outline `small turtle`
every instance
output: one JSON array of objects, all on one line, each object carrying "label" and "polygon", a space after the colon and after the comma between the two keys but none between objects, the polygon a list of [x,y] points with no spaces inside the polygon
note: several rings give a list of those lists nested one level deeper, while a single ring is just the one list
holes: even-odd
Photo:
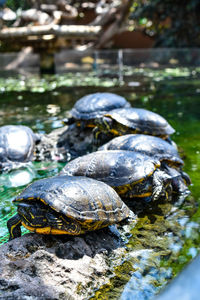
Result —
[{"label": "small turtle", "polygon": [[32,160],[35,144],[39,142],[40,140],[39,136],[32,131],[29,127],[20,125],[8,125],[0,127],[0,161],[2,165],[7,164],[5,163],[18,162],[23,163]]},{"label": "small turtle", "polygon": [[49,234],[58,235],[62,234],[77,235],[90,231],[102,228],[115,223],[119,222],[128,217],[131,212],[118,195],[111,187],[102,182],[90,178],[82,177],[60,176],[53,177],[36,181],[30,185],[17,197],[13,200],[17,207],[18,213],[8,220],[7,224],[11,239],[21,236],[21,225],[31,231],[43,234]]},{"label": "small turtle", "polygon": [[170,174],[175,178],[176,186],[177,191],[177,176],[175,176],[175,171],[169,171],[171,167],[176,169],[179,175],[178,177],[180,182],[180,190],[182,190],[184,184],[188,185],[192,184],[189,176],[187,173],[183,172],[182,168],[184,164],[183,160],[181,159],[177,150],[177,147],[172,144],[170,144],[164,140],[158,137],[154,136],[139,134],[127,134],[129,135],[120,136],[113,139],[109,142],[98,148],[100,151],[105,150],[125,150],[132,151],[144,154],[157,159],[161,162],[162,168],[167,169]]},{"label": "small turtle", "polygon": [[169,140],[169,136],[175,132],[175,131],[167,121],[167,120],[158,114],[148,110],[139,108],[118,108],[120,109],[115,109],[105,114],[101,117],[96,119],[97,128],[95,128],[95,138],[98,138],[99,133],[104,133],[111,134],[114,136],[119,136],[127,134],[139,133],[143,134],[147,134],[161,137],[161,138]]},{"label": "small turtle", "polygon": [[117,108],[130,107],[130,104],[125,98],[115,94],[111,93],[102,93],[98,93],[90,94],[83,97],[76,102],[74,106],[70,112],[72,118],[63,121],[68,124],[76,122],[77,126],[91,127],[95,127],[94,119],[101,117],[104,114],[109,111]]},{"label": "small turtle", "polygon": [[111,186],[117,191],[119,195],[125,198],[143,198],[147,201],[152,200],[156,200],[164,195],[168,197],[168,187],[172,188],[171,184],[173,180],[172,176],[164,170],[161,170],[161,162],[155,157],[135,152],[122,150],[111,150],[109,151],[99,151],[91,153],[75,159],[68,163],[63,169],[60,174],[75,176],[84,176],[93,178],[106,183]]}]

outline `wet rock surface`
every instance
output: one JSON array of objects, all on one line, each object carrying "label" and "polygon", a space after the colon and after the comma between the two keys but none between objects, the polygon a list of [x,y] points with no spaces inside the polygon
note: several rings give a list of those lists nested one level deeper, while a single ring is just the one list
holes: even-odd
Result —
[{"label": "wet rock surface", "polygon": [[66,162],[78,156],[85,154],[94,150],[92,140],[93,142],[93,135],[91,129],[86,129],[82,130],[74,124],[62,127],[54,130],[50,133],[41,136],[41,141],[36,147],[36,155],[35,160],[39,160],[43,161],[46,160],[54,160]]},{"label": "wet rock surface", "polygon": [[[193,215],[196,211],[193,198],[189,198],[180,206],[168,201],[152,202],[144,204],[144,202],[132,203],[133,210],[138,216],[137,220],[130,219],[119,224],[79,236],[53,236],[34,234],[30,233],[6,243],[0,247],[0,299],[81,299],[123,299],[148,299],[153,297],[173,276],[172,264],[176,264],[182,251],[188,252],[191,246],[183,243],[184,236],[192,230],[194,238],[196,244],[196,231],[199,227],[195,221],[188,221],[188,214]],[[186,213],[185,207],[192,207]]]},{"label": "wet rock surface", "polygon": [[34,234],[26,234],[3,245],[0,249],[0,268],[1,272],[0,279],[0,299],[86,299],[91,290],[96,288],[107,281],[109,270],[109,256],[115,251],[119,253],[124,251],[124,243],[115,226],[111,226],[102,230],[91,232],[82,236],[65,236],[59,237]]}]

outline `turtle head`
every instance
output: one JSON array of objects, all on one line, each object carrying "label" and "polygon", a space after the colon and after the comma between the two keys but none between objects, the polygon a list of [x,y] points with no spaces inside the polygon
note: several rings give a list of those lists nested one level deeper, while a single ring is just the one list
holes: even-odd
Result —
[{"label": "turtle head", "polygon": [[24,223],[32,227],[43,227],[47,224],[47,220],[45,216],[46,212],[45,208],[42,204],[35,202],[34,203],[28,202],[22,202],[18,203],[18,213],[21,217]]},{"label": "turtle head", "polygon": [[67,234],[76,235],[81,233],[81,228],[78,222],[75,220],[70,219],[63,215],[56,212],[43,203],[34,201],[27,202],[23,201],[18,204],[18,214],[20,217],[23,225],[28,229],[39,233],[48,234]]},{"label": "turtle head", "polygon": [[108,116],[104,116],[100,118],[97,118],[95,121],[95,123],[96,125],[100,131],[106,132],[110,132],[110,131],[112,128],[112,123],[113,123],[112,119]]}]

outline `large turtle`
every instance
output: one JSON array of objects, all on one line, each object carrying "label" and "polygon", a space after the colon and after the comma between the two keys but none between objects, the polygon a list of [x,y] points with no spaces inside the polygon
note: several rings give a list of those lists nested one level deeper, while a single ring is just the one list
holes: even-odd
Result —
[{"label": "large turtle", "polygon": [[130,103],[123,97],[113,93],[105,93],[97,92],[99,93],[95,93],[87,95],[83,97],[76,102],[74,106],[71,110],[70,113],[72,117],[67,120],[65,120],[65,123],[71,123],[76,122],[76,125],[80,126],[89,127],[95,127],[94,121],[95,119],[100,117],[104,114],[109,111],[117,108],[130,107]]},{"label": "large turtle", "polygon": [[99,150],[125,150],[132,151],[144,154],[157,159],[161,162],[161,168],[168,172],[168,174],[172,175],[173,179],[173,186],[175,190],[183,190],[187,189],[186,185],[192,184],[189,175],[182,170],[184,163],[179,154],[176,146],[167,142],[159,137],[141,134],[127,134],[129,135],[120,136],[113,139],[109,142],[100,147],[99,146]]},{"label": "large turtle", "polygon": [[175,131],[167,121],[160,115],[151,111],[145,109],[139,108],[118,108],[120,109],[115,109],[105,114],[101,117],[96,119],[96,123],[97,127],[95,130],[95,137],[97,140],[99,133],[113,134],[111,135],[116,136],[121,136],[121,135],[137,133],[152,135],[161,137],[161,138],[169,140],[169,136],[175,132]]},{"label": "large turtle", "polygon": [[113,187],[117,191],[119,195],[125,198],[143,198],[148,201],[151,200],[156,200],[164,195],[168,197],[168,190],[172,188],[173,176],[164,170],[161,170],[161,163],[157,158],[148,156],[147,155],[135,152],[122,150],[112,150],[108,151],[99,151],[91,153],[75,159],[68,163],[66,165],[63,169],[60,174],[64,174],[74,176],[84,176],[93,178],[104,182]]},{"label": "large turtle", "polygon": [[41,140],[40,139],[39,135],[35,134],[29,127],[21,125],[6,125],[1,127],[0,128],[0,162],[2,169],[6,165],[12,165],[12,161],[14,163],[23,163],[32,160],[35,146],[35,144],[39,142]]},{"label": "large turtle", "polygon": [[62,234],[77,235],[90,231],[102,228],[114,223],[119,222],[128,217],[130,213],[129,209],[120,198],[116,192],[109,186],[102,182],[90,178],[82,177],[60,176],[53,177],[36,181],[27,187],[19,196],[14,199],[18,211],[16,215],[9,219],[7,224],[11,239],[21,236],[21,225],[31,231],[43,234],[53,234],[58,235]]}]

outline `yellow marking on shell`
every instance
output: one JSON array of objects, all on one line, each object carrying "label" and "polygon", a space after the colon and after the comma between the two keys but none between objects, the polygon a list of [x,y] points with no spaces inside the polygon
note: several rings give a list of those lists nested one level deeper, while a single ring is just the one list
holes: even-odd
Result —
[{"label": "yellow marking on shell", "polygon": [[20,219],[17,223],[12,226],[11,225],[10,234],[13,238],[14,237],[13,232],[13,231],[17,225],[18,226],[21,222],[21,221]]},{"label": "yellow marking on shell", "polygon": [[[113,185],[113,187],[118,194],[120,195],[124,195],[127,191],[132,190],[132,186],[133,188],[136,184],[140,183],[146,179],[146,177],[144,177],[139,180],[126,185],[114,187]],[[158,165],[154,165],[154,170],[149,174],[148,175],[149,178],[154,172],[157,167],[160,167],[160,163],[156,164]],[[140,195],[142,196],[140,197],[145,197],[141,195],[145,195],[145,194]]]},{"label": "yellow marking on shell", "polygon": [[47,204],[44,199],[43,199],[39,197],[36,198],[39,200],[46,205],[47,205]]},{"label": "yellow marking on shell", "polygon": [[64,234],[74,235],[78,235],[81,233],[70,232],[72,231],[68,232],[64,230],[56,229],[51,229],[50,235],[51,234],[55,235]]},{"label": "yellow marking on shell", "polygon": [[35,228],[27,225],[22,221],[22,225],[27,229],[32,232],[35,232]]},{"label": "yellow marking on shell", "polygon": [[[36,197],[30,197],[26,198],[26,199],[22,197],[23,198],[18,198],[17,201],[21,201],[32,200],[36,199],[40,201],[46,205],[47,205],[47,204],[44,199],[43,199],[39,197],[35,198]],[[15,198],[13,201],[15,202]]]},{"label": "yellow marking on shell", "polygon": [[135,197],[142,198],[151,196],[153,194],[150,192],[145,192],[147,193],[136,195],[138,194],[134,195],[129,196],[131,197]]},{"label": "yellow marking on shell", "polygon": [[[23,201],[23,198],[18,198],[17,201]],[[16,199],[14,199],[13,202],[16,202]]]},{"label": "yellow marking on shell", "polygon": [[49,235],[47,234],[58,235],[66,234],[73,235],[78,235],[78,234],[70,232],[68,232],[65,230],[55,229],[50,227],[36,228],[26,225],[23,221],[22,224],[26,229],[27,229],[32,232],[35,232],[41,234],[45,234]]},{"label": "yellow marking on shell", "polygon": [[[97,126],[96,125],[92,123],[87,123],[87,120],[84,125],[85,125],[85,127],[93,128]],[[77,121],[76,123],[77,127],[80,127],[81,126],[81,122]]]},{"label": "yellow marking on shell", "polygon": [[95,126],[97,125],[93,124],[89,123],[91,124],[86,124],[86,127],[92,128],[97,127]]}]

